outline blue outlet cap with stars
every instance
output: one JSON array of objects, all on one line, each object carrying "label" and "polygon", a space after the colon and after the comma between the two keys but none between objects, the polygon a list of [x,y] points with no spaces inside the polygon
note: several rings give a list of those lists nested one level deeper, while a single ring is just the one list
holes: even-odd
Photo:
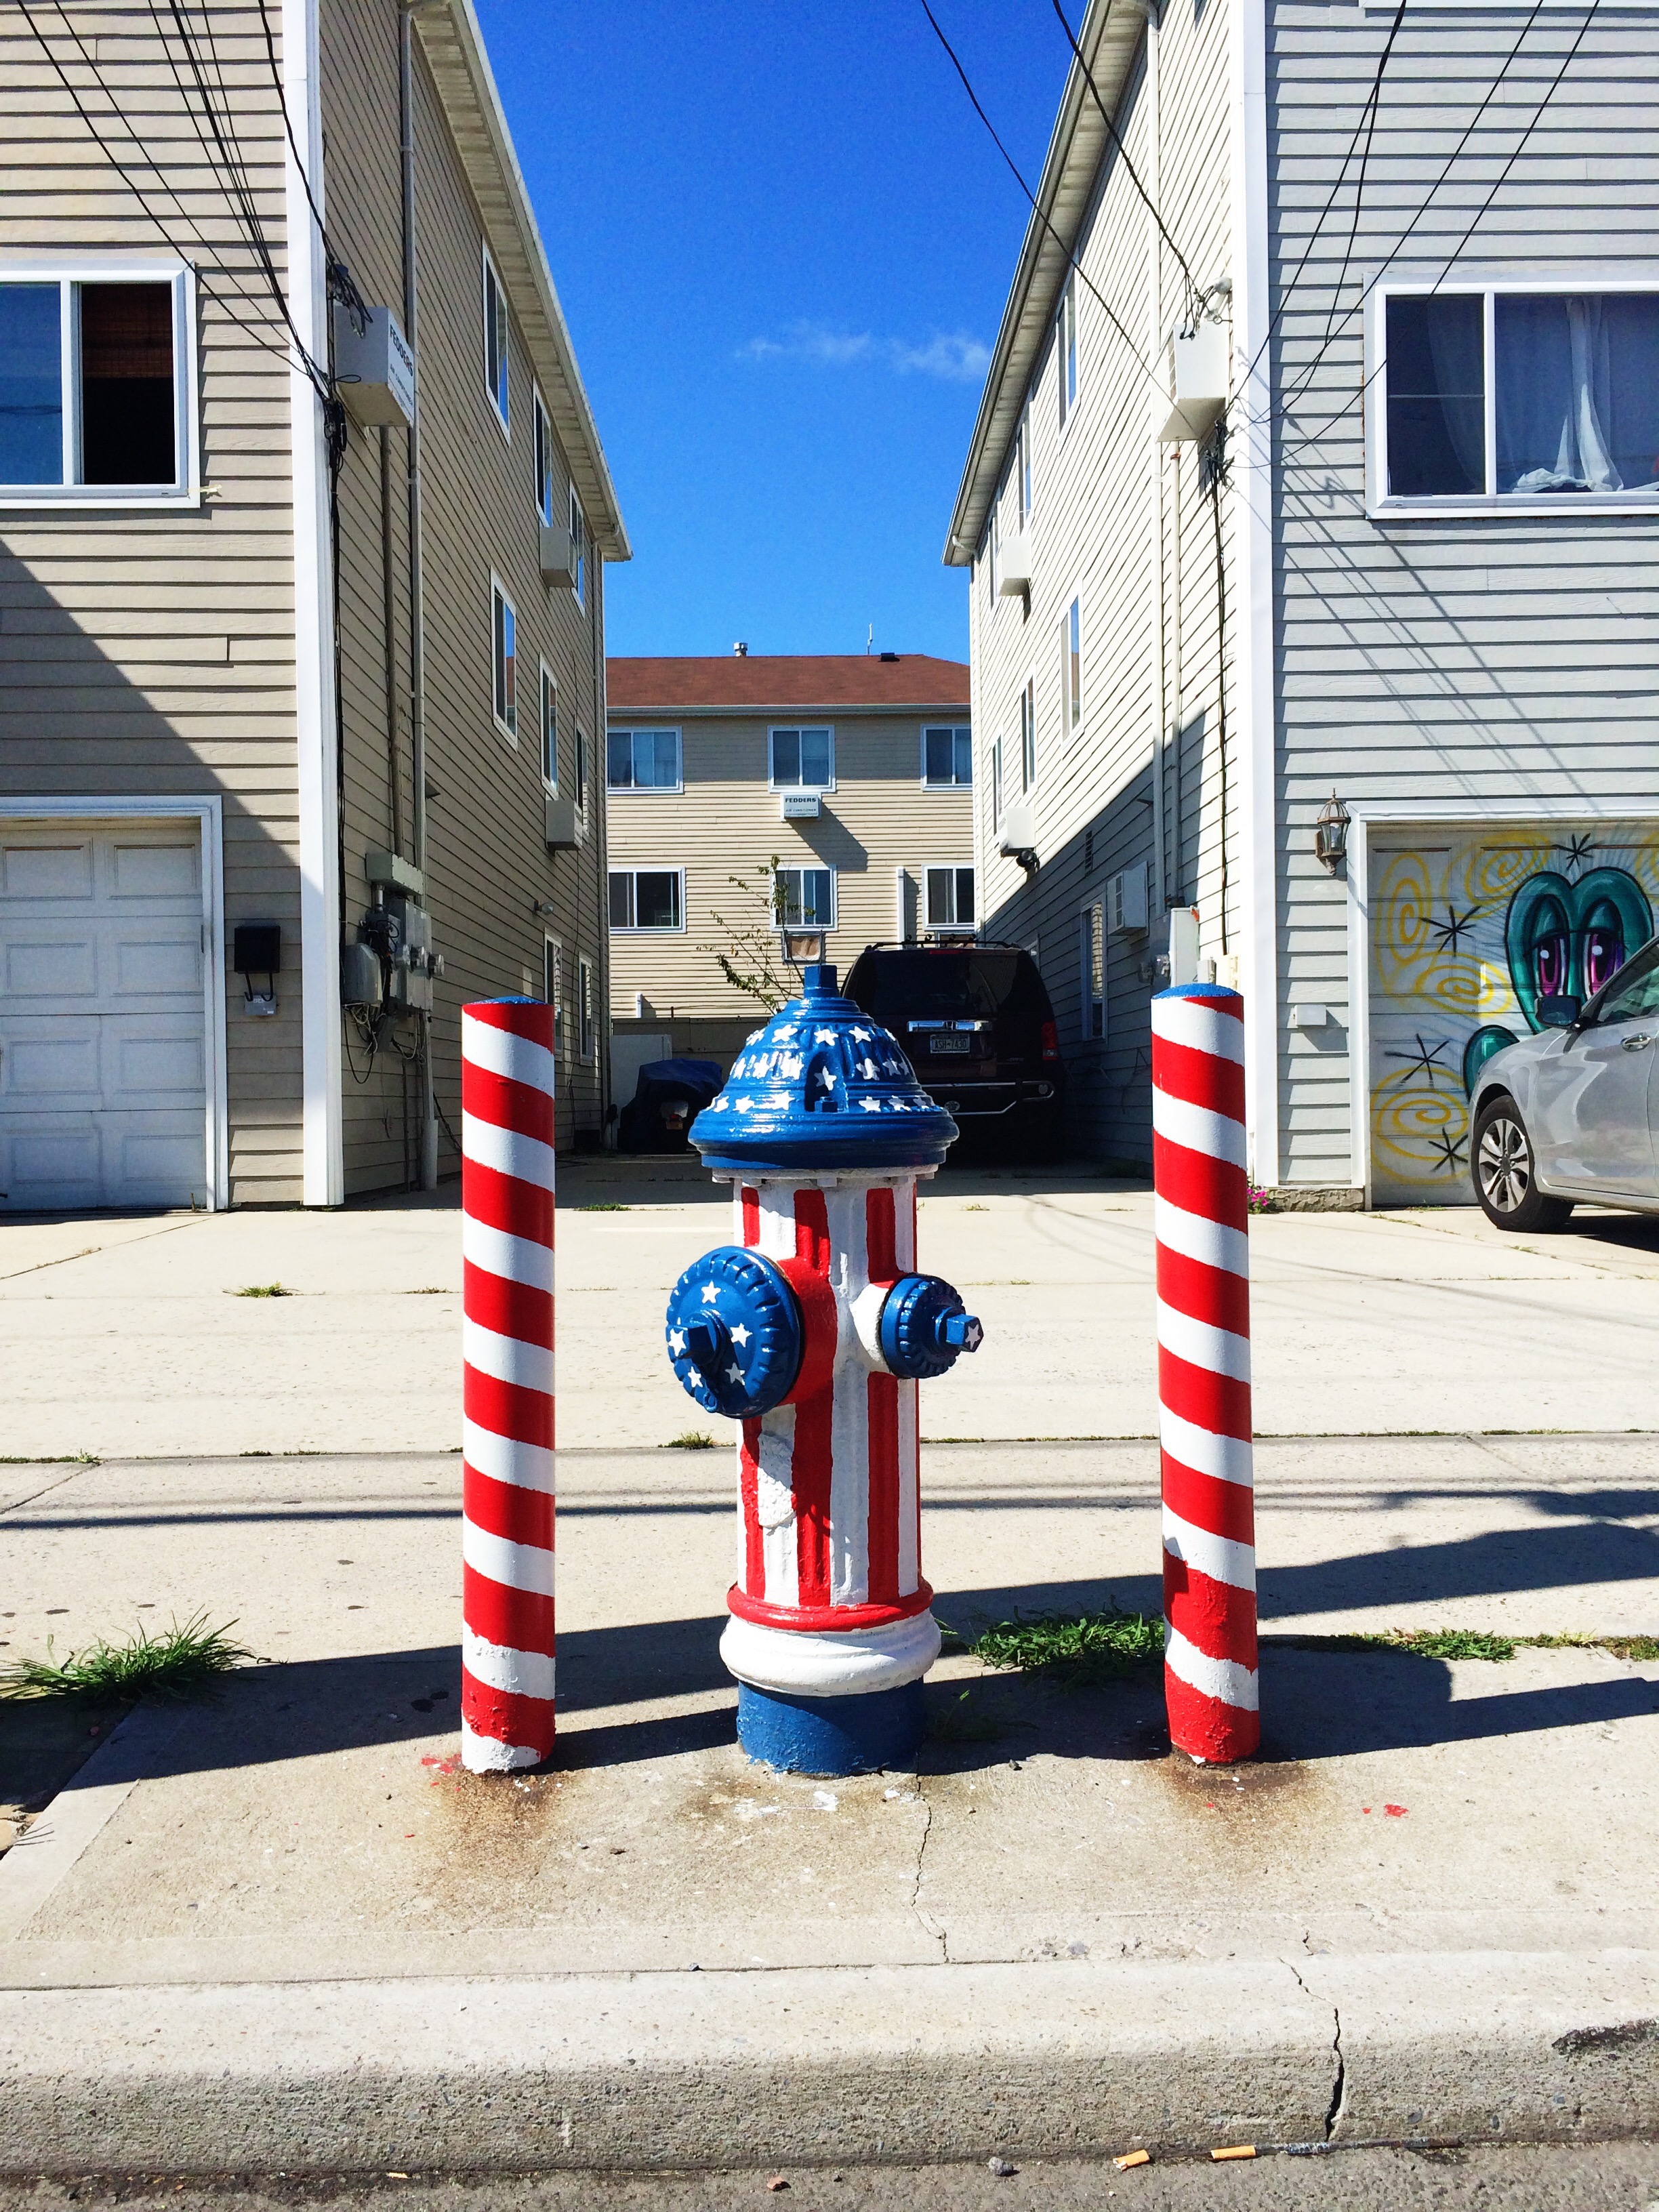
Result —
[{"label": "blue outlet cap with stars", "polygon": [[835,966],[817,963],[803,969],[803,994],[787,1004],[744,1044],[722,1090],[690,1126],[690,1136],[708,1169],[743,1176],[837,1170],[898,1171],[939,1164],[958,1131],[951,1115],[921,1087],[906,1054],[888,1032],[839,992]]}]

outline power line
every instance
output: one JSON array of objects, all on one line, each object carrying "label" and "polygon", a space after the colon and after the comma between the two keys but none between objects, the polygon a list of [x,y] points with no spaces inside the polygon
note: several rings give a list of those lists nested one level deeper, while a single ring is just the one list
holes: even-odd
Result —
[{"label": "power line", "polygon": [[289,146],[328,260],[331,282],[339,283],[343,298],[349,308],[360,332],[367,325],[368,308],[343,257],[336,252],[314,194],[295,134],[276,50],[266,1],[258,0],[260,20],[270,74],[282,115]]},{"label": "power line", "polygon": [[1051,0],[1054,12],[1125,170],[1185,277],[1188,292],[1188,309],[1192,315],[1204,296],[1189,265],[1164,221],[1161,213],[1144,185],[1096,82],[1094,76],[1073,32],[1060,0]]}]

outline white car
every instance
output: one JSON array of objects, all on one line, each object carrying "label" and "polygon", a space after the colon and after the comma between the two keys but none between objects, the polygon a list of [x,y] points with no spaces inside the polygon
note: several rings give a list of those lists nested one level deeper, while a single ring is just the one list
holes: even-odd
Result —
[{"label": "white car", "polygon": [[1497,1052],[1480,1066],[1471,1100],[1470,1169],[1476,1197],[1490,1220],[1504,1229],[1535,1232],[1561,1229],[1578,1200],[1659,1212],[1659,1154],[1654,1133],[1659,1117],[1659,941],[1658,938],[1644,945],[1588,1002],[1566,995],[1541,997],[1537,1006],[1540,1030]]}]

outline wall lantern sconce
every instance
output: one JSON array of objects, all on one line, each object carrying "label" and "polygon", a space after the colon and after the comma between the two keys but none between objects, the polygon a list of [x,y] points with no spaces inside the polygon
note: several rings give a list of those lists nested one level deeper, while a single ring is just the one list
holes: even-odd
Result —
[{"label": "wall lantern sconce", "polygon": [[1322,866],[1334,876],[1345,858],[1350,814],[1334,790],[1330,799],[1316,820],[1314,842],[1316,855]]}]

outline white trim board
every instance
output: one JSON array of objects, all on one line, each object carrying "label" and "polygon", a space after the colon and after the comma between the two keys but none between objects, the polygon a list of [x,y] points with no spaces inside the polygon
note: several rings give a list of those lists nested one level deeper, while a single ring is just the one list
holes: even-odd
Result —
[{"label": "white trim board", "polygon": [[204,939],[204,1171],[209,1210],[223,1210],[229,1203],[222,800],[216,794],[198,796],[0,796],[0,821],[163,820],[194,817],[198,822],[201,851],[201,894]]},{"label": "white trim board", "polygon": [[1423,823],[1475,828],[1555,820],[1624,820],[1650,814],[1659,820],[1659,793],[1651,803],[1560,799],[1473,802],[1407,801],[1391,805],[1366,802],[1352,803],[1346,869],[1348,964],[1351,1180],[1362,1191],[1367,1210],[1373,1205],[1369,1103],[1370,1082],[1369,884],[1371,835]]}]

